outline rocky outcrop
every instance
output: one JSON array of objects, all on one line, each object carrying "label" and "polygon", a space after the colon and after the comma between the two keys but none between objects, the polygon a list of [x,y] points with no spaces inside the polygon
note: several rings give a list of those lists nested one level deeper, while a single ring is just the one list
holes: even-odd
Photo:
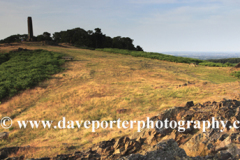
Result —
[{"label": "rocky outcrop", "polygon": [[10,147],[6,148],[0,149],[0,158],[1,160],[6,158],[10,155],[14,153],[17,153],[19,151],[20,147]]},{"label": "rocky outcrop", "polygon": [[0,132],[0,140],[3,139],[7,139],[9,135],[9,133],[7,132]]},{"label": "rocky outcrop", "polygon": [[184,150],[178,147],[178,144],[173,139],[169,139],[161,142],[155,145],[150,149],[153,150],[149,152],[148,151],[146,155],[136,154],[132,154],[129,156],[124,157],[119,159],[120,160],[151,160],[162,159],[173,160],[181,157],[182,158],[187,158],[187,156]]},{"label": "rocky outcrop", "polygon": [[[97,160],[104,159],[134,160],[169,159],[178,160],[182,159],[189,160],[216,160],[239,159],[240,151],[240,135],[239,128],[234,128],[233,125],[235,121],[240,120],[240,101],[234,100],[224,100],[219,102],[211,101],[195,104],[192,100],[186,103],[185,107],[175,107],[168,109],[149,119],[154,122],[168,120],[169,122],[173,120],[177,122],[184,121],[185,123],[179,123],[177,127],[168,127],[164,124],[161,128],[156,126],[152,128],[145,127],[141,132],[137,132],[130,136],[125,136],[101,142],[84,151],[78,151],[70,155],[59,155],[51,159],[57,160],[58,159],[70,160],[81,159],[93,159]],[[6,158],[8,154],[3,148],[0,152],[0,156]],[[215,121],[225,121],[226,127]],[[201,122],[198,126],[197,121]],[[206,124],[202,124],[205,120]],[[209,125],[206,121],[210,121]],[[240,127],[239,123],[236,127]]]}]

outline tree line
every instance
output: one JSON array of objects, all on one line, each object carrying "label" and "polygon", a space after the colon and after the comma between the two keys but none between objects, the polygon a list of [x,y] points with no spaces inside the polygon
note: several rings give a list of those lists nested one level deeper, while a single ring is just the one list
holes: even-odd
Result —
[{"label": "tree line", "polygon": [[[128,37],[123,37],[119,36],[115,37],[105,36],[107,35],[103,34],[100,28],[95,28],[94,31],[92,30],[85,31],[84,29],[80,28],[76,28],[65,31],[55,32],[51,37],[51,33],[45,32],[42,34],[35,37],[34,38],[35,41],[52,41],[58,43],[69,43],[77,47],[87,48],[91,49],[100,48],[114,48],[132,50],[139,51],[143,51],[142,47],[139,46],[139,45],[135,47],[133,44],[133,39],[132,39]],[[27,34],[15,34],[17,35],[12,35],[2,40],[0,40],[0,43],[9,43],[25,41],[27,40],[28,36]]]}]

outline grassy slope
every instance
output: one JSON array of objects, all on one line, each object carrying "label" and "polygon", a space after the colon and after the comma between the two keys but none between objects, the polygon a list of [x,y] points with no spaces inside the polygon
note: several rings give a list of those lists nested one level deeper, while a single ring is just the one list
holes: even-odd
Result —
[{"label": "grassy slope", "polygon": [[[72,153],[76,150],[80,150],[100,141],[132,133],[135,131],[129,129],[121,131],[115,127],[114,129],[100,129],[93,133],[89,130],[85,129],[67,129],[63,130],[45,129],[17,129],[17,120],[51,120],[60,121],[63,115],[69,120],[110,120],[118,118],[122,120],[146,120],[147,115],[150,117],[159,113],[159,111],[168,107],[184,105],[188,101],[192,100],[196,103],[211,100],[219,101],[223,98],[239,98],[240,92],[240,84],[237,78],[230,76],[229,68],[208,67],[202,66],[194,67],[184,64],[155,60],[139,57],[135,57],[98,51],[79,49],[72,47],[64,47],[42,46],[32,43],[28,44],[22,44],[21,48],[36,49],[44,49],[52,51],[61,52],[75,57],[75,61],[67,62],[64,67],[69,69],[59,74],[53,75],[51,79],[45,81],[33,89],[27,90],[4,103],[0,104],[0,117],[5,116],[17,115],[13,122],[14,129],[10,131],[10,140],[0,141],[0,148],[8,146],[23,146],[27,145],[44,148],[32,150],[26,153],[27,157],[42,157],[62,153]],[[1,47],[1,51],[6,52],[19,46]],[[128,113],[116,114],[116,110],[122,108],[128,109]],[[176,87],[188,81],[195,83],[182,87]],[[56,146],[56,148],[49,148],[45,146]],[[0,132],[7,131],[0,128]]]}]

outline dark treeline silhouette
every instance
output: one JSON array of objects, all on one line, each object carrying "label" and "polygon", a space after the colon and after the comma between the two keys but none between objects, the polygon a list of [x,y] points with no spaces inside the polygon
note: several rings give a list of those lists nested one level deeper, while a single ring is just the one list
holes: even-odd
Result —
[{"label": "dark treeline silhouette", "polygon": [[[84,29],[80,28],[76,28],[69,30],[65,31],[55,32],[51,38],[51,33],[45,32],[41,35],[36,36],[38,37],[34,37],[35,42],[36,41],[53,41],[57,43],[69,43],[77,47],[93,49],[98,48],[112,48],[125,49],[130,50],[143,51],[143,50],[140,46],[136,46],[136,48],[133,44],[133,39],[132,39],[128,37],[123,37],[119,36],[112,38],[102,33],[100,28],[95,28],[94,31],[90,30],[86,31]],[[13,35],[6,38],[0,41],[0,43],[11,43],[15,42],[26,41],[28,36],[26,35],[28,34],[21,35],[17,34],[19,35]]]},{"label": "dark treeline silhouette", "polygon": [[21,42],[21,40],[27,40],[28,36],[27,34],[21,34],[23,35],[17,34],[16,35],[12,35],[2,40],[0,40],[0,43],[10,43],[17,42]]},{"label": "dark treeline silhouette", "polygon": [[38,35],[35,39],[38,41],[47,41],[45,40],[49,41],[52,41],[51,34],[47,32],[45,32],[41,35]]},{"label": "dark treeline silhouette", "polygon": [[60,43],[67,42],[79,47],[94,48],[115,48],[133,50],[143,51],[143,50],[140,46],[134,47],[132,38],[126,37],[121,37],[119,36],[112,38],[102,33],[100,28],[95,28],[94,31],[90,30],[86,31],[84,29],[78,28],[74,28],[76,29],[66,30],[68,31],[55,32],[52,37],[54,42]]}]

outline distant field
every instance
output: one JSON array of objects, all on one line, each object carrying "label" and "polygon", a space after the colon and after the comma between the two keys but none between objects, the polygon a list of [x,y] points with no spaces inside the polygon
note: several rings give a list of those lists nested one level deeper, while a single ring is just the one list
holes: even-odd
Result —
[{"label": "distant field", "polygon": [[[43,46],[38,43],[28,43],[16,44],[9,46],[0,45],[0,51],[3,53],[20,47],[30,49],[43,49],[49,51],[43,57],[51,55],[51,52],[59,52],[74,57],[74,60],[64,63],[61,67],[68,69],[57,73],[39,83],[36,87],[30,88],[14,96],[7,101],[0,104],[0,117],[9,116],[14,117],[13,122],[13,127],[9,129],[10,135],[9,139],[0,141],[0,148],[14,146],[24,146],[29,145],[33,147],[42,147],[28,152],[19,152],[18,155],[24,154],[28,157],[40,157],[56,155],[62,153],[68,153],[72,154],[75,150],[80,150],[100,141],[107,140],[111,138],[132,134],[135,130],[126,129],[98,129],[94,134],[88,129],[45,129],[41,128],[37,129],[18,129],[17,124],[17,120],[47,120],[60,121],[64,115],[67,120],[115,120],[119,118],[122,120],[146,120],[146,117],[150,117],[156,115],[161,111],[167,108],[175,106],[184,106],[187,101],[194,101],[194,103],[201,103],[209,100],[219,101],[224,98],[231,99],[240,99],[240,83],[238,78],[231,75],[230,67],[211,67],[199,65],[197,67],[193,67],[185,63],[170,62],[161,60],[120,54],[114,54],[101,51],[81,49],[69,45],[55,46]],[[126,113],[117,113],[117,109],[126,109]],[[0,127],[0,132],[7,131]]]},{"label": "distant field", "polygon": [[185,51],[179,52],[173,52],[169,51],[171,52],[164,52],[164,54],[168,54],[176,56],[188,57],[204,60],[219,60],[232,59],[232,57],[238,58],[240,57],[240,53],[238,52],[220,52],[222,51],[216,52],[210,52],[212,51],[208,52],[204,51],[200,52],[193,52],[187,51],[183,52]]},{"label": "distant field", "polygon": [[214,59],[208,60],[208,61],[220,63],[228,63],[226,62],[231,63],[237,64],[240,63],[240,58],[228,58],[224,59]]}]

